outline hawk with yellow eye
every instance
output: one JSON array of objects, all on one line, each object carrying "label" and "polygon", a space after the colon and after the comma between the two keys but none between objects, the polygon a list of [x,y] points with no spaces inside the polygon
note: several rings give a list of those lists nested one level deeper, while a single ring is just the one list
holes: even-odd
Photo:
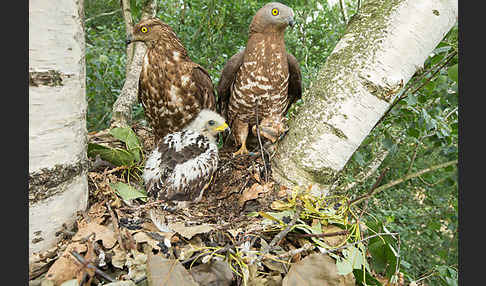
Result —
[{"label": "hawk with yellow eye", "polygon": [[246,144],[249,128],[256,136],[257,110],[260,134],[272,142],[276,141],[287,129],[285,119],[285,115],[291,105],[300,98],[302,93],[301,72],[299,64],[296,58],[285,50],[284,34],[286,27],[294,25],[294,13],[292,9],[280,3],[271,2],[259,9],[253,18],[249,28],[249,37],[245,49],[230,58],[224,67],[217,87],[218,97],[218,105],[223,115],[229,123],[237,144],[242,147],[233,155],[248,153]]},{"label": "hawk with yellow eye", "polygon": [[209,74],[204,68],[192,61],[182,43],[169,25],[156,18],[151,18],[142,21],[134,26],[132,33],[127,39],[127,43],[138,41],[144,42],[147,47],[147,51],[144,57],[139,80],[138,99],[142,104],[149,123],[153,129],[156,139],[161,139],[170,132],[179,131],[195,118],[201,109],[208,109],[215,110],[214,88]]},{"label": "hawk with yellow eye", "polygon": [[148,157],[144,168],[143,177],[148,195],[151,200],[161,200],[169,202],[197,202],[201,200],[204,190],[208,187],[213,175],[217,168],[219,159],[218,148],[216,142],[217,134],[224,131],[228,130],[228,126],[220,115],[213,111],[204,108],[192,122],[181,131],[168,134],[162,139]]}]

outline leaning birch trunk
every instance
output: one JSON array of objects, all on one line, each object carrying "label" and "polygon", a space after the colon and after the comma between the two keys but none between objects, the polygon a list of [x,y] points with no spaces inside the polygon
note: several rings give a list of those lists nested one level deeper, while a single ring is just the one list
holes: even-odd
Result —
[{"label": "leaning birch trunk", "polygon": [[86,209],[88,197],[86,142],[86,111],[87,105],[85,95],[85,49],[83,21],[83,1],[63,1],[37,0],[29,2],[29,257],[35,252],[41,252],[55,245],[58,241],[55,233],[63,228],[63,224],[69,227],[74,222],[77,211]]},{"label": "leaning birch trunk", "polygon": [[294,117],[289,123],[290,131],[278,146],[278,150],[272,161],[273,177],[280,183],[289,187],[312,185],[314,192],[326,193],[333,180],[372,129],[375,124],[384,114],[399,92],[455,23],[457,19],[458,9],[457,0],[370,0],[363,4],[358,14],[351,19],[344,36],[339,42],[319,72],[317,79],[303,95],[303,105],[298,108]]}]

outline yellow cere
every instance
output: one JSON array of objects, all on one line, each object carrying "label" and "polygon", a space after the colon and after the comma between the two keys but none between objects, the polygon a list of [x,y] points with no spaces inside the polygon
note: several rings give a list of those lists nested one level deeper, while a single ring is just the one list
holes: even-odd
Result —
[{"label": "yellow cere", "polygon": [[279,10],[277,8],[273,8],[275,9],[272,9],[272,15],[277,16],[279,14]]},{"label": "yellow cere", "polygon": [[226,130],[229,126],[225,123],[224,124],[219,126],[214,129],[217,131],[222,131]]}]

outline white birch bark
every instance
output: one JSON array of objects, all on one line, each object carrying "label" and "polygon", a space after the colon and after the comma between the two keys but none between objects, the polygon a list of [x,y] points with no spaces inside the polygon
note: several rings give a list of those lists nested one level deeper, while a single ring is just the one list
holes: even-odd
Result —
[{"label": "white birch bark", "polygon": [[85,96],[85,48],[83,18],[83,1],[67,1],[33,0],[29,2],[29,152],[29,257],[32,253],[43,251],[57,243],[56,232],[62,229],[62,224],[70,225],[74,221],[76,212],[87,208],[88,188],[86,172],[87,161],[86,152],[86,114],[87,104]]},{"label": "white birch bark", "polygon": [[278,146],[278,151],[272,162],[273,177],[280,183],[290,187],[312,185],[314,192],[326,193],[333,179],[346,163],[390,105],[395,97],[456,22],[458,13],[458,0],[371,0],[363,3],[358,14],[351,18],[344,36],[338,43],[318,74],[317,79],[303,95],[303,105],[298,108],[295,116],[289,123],[290,131]]}]

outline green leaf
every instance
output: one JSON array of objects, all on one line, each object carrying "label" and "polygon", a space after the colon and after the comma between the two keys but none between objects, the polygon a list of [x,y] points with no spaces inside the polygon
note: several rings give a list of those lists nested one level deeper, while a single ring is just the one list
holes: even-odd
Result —
[{"label": "green leaf", "polygon": [[128,151],[134,155],[136,162],[140,162],[141,157],[140,156],[140,150],[142,150],[142,147],[136,135],[131,128],[127,127],[126,128],[118,127],[110,130],[110,134],[116,138],[122,141],[126,144]]},{"label": "green leaf", "polygon": [[358,151],[356,151],[353,156],[353,160],[357,162],[360,166],[364,166],[365,164],[365,162],[364,157],[362,153]]},{"label": "green leaf", "polygon": [[353,272],[357,285],[364,286],[364,285],[369,286],[382,286],[382,284],[376,279],[367,271],[366,271],[359,269],[355,269]]},{"label": "green leaf", "polygon": [[413,95],[414,94],[410,94],[405,98],[405,103],[406,101],[409,106],[413,106],[413,105],[417,104],[418,100],[417,101],[417,96]]},{"label": "green leaf", "polygon": [[448,70],[448,75],[450,79],[457,83],[458,81],[458,64],[456,64],[454,65],[449,67]]},{"label": "green leaf", "polygon": [[407,129],[407,135],[408,135],[415,138],[419,138],[420,134],[420,131],[418,129],[414,128],[411,128]]},{"label": "green leaf", "polygon": [[131,153],[126,150],[118,148],[111,148],[101,145],[94,143],[88,143],[87,153],[88,157],[95,158],[98,154],[104,160],[109,162],[117,166],[128,166],[134,163],[136,159],[133,153]]},{"label": "green leaf", "polygon": [[383,147],[384,146],[387,150],[391,150],[394,146],[394,144],[391,138],[387,137],[382,140]]},{"label": "green leaf", "polygon": [[145,191],[136,189],[133,187],[127,184],[120,182],[116,182],[118,183],[110,183],[110,185],[121,198],[128,201],[129,200],[140,198],[142,199],[147,197],[147,195]]},{"label": "green leaf", "polygon": [[364,262],[366,265],[366,261],[362,252],[357,248],[353,246],[351,246],[343,250],[344,259],[337,259],[339,260],[335,262],[337,267],[339,275],[345,275],[352,272],[354,268],[355,269],[361,269]]}]

